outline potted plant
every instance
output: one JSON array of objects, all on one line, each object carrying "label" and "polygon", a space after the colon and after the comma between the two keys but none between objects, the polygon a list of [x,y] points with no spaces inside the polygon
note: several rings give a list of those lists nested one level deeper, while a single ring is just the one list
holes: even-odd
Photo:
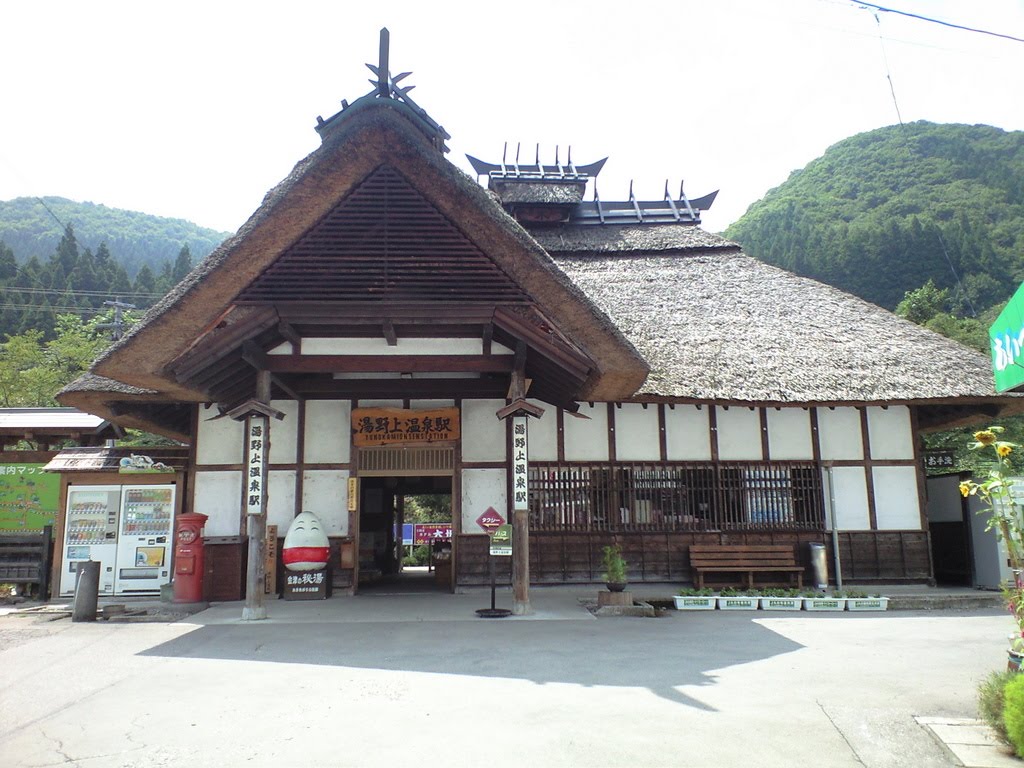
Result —
[{"label": "potted plant", "polygon": [[851,590],[846,593],[846,609],[849,611],[882,611],[887,610],[888,597],[884,597],[879,594],[871,596],[864,592],[855,590]]},{"label": "potted plant", "polygon": [[808,590],[803,593],[804,610],[811,611],[844,611],[846,606],[846,594],[840,591],[835,591],[830,595],[814,590]]},{"label": "potted plant", "polygon": [[716,608],[717,598],[712,589],[706,589],[685,588],[680,590],[673,597],[676,609],[681,610],[713,610]]},{"label": "potted plant", "polygon": [[800,611],[802,607],[803,599],[799,591],[795,589],[771,588],[762,591],[760,601],[760,609],[767,610]]},{"label": "potted plant", "polygon": [[756,610],[759,606],[760,595],[759,591],[755,589],[747,590],[729,587],[721,590],[717,599],[719,610]]},{"label": "potted plant", "polygon": [[620,592],[624,590],[627,584],[627,578],[626,574],[627,564],[621,553],[620,545],[608,545],[603,547],[604,582],[609,591]]}]

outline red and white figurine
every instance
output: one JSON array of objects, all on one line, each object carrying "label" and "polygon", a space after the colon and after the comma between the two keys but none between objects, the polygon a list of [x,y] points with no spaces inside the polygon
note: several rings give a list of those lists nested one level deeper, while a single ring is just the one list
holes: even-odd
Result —
[{"label": "red and white figurine", "polygon": [[324,569],[329,559],[329,541],[318,518],[312,512],[302,512],[294,518],[283,543],[282,552],[282,559],[286,568],[292,571],[314,571]]}]

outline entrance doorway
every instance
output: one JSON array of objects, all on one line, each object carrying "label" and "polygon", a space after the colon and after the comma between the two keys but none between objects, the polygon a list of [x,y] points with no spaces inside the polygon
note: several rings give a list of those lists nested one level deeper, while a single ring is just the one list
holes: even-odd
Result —
[{"label": "entrance doorway", "polygon": [[[452,478],[447,476],[362,477],[359,519],[359,592],[384,592],[451,591],[454,556],[452,545]],[[411,534],[419,523],[420,544]]]}]

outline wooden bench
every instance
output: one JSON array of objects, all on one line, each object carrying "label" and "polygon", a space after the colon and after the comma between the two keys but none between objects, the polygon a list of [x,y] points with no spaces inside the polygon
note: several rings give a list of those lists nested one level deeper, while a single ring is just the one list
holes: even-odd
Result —
[{"label": "wooden bench", "polygon": [[704,578],[706,573],[728,573],[745,574],[747,587],[754,588],[754,574],[761,573],[786,574],[788,582],[792,584],[794,575],[796,579],[796,586],[801,588],[804,568],[797,563],[793,547],[788,545],[690,545],[689,550],[690,564],[694,574],[694,582],[698,589],[704,588]]},{"label": "wooden bench", "polygon": [[52,526],[46,526],[42,532],[32,534],[22,533],[8,535],[0,533],[0,584],[26,584],[35,587],[35,594],[42,599],[47,599],[51,560]]}]

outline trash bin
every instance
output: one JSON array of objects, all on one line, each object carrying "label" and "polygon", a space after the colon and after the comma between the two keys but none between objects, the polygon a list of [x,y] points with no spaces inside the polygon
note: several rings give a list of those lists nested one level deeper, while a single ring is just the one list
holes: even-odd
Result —
[{"label": "trash bin", "polygon": [[815,542],[809,542],[810,554],[810,560],[814,583],[816,587],[821,590],[826,590],[828,587],[828,572],[826,548],[824,544]]}]

